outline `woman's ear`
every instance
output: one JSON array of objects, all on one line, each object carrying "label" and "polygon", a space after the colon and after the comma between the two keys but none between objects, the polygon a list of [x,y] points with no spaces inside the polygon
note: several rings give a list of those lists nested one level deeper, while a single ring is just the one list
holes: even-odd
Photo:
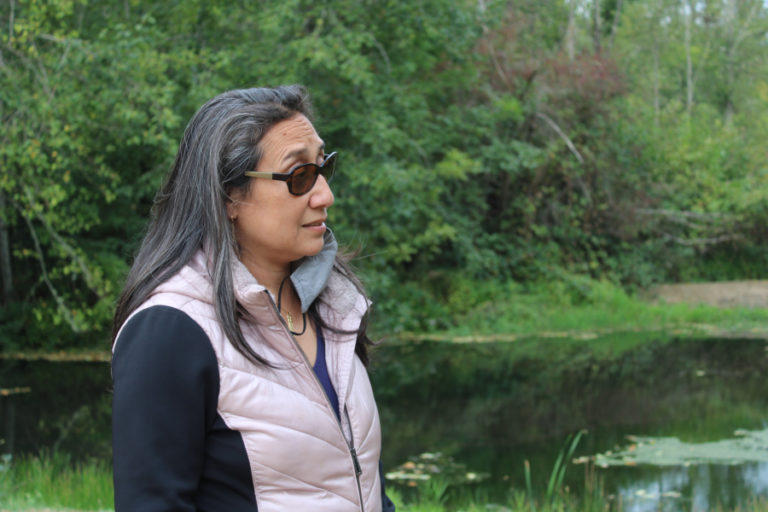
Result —
[{"label": "woman's ear", "polygon": [[237,201],[232,199],[231,199],[226,202],[227,214],[228,218],[233,222],[237,217]]}]

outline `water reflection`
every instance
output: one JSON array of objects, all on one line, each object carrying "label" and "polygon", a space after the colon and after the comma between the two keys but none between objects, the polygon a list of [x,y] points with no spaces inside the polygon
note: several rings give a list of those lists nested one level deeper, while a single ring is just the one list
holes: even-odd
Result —
[{"label": "water reflection", "polygon": [[656,469],[649,468],[633,471],[639,468],[627,468],[619,471],[623,475],[616,475],[616,491],[623,505],[623,509],[629,512],[645,512],[691,510],[711,510],[716,504],[730,510],[744,504],[746,498],[768,495],[768,463],[754,463],[738,465],[702,465]]},{"label": "water reflection", "polygon": [[[0,441],[9,437],[12,428],[15,436],[15,454],[36,454],[43,450],[59,450],[67,453],[77,460],[92,457],[102,459],[111,459],[110,425],[111,399],[111,382],[108,364],[101,362],[68,362],[0,360],[0,387],[27,387],[31,392],[13,397],[14,414],[11,422],[6,415],[6,422],[0,426]],[[7,447],[4,442],[0,446],[0,453],[6,451]]]},{"label": "water reflection", "polygon": [[[589,430],[576,455],[594,454],[627,445],[626,435],[676,436],[688,442],[701,442],[733,437],[734,429],[762,429],[768,417],[768,386],[764,377],[768,368],[764,340],[705,340],[642,344],[621,354],[596,356],[589,349],[570,340],[557,343],[546,340],[539,347],[509,344],[461,345],[422,343],[386,347],[374,372],[386,441],[385,464],[392,467],[423,451],[443,451],[471,469],[491,472],[491,477],[483,485],[483,492],[500,504],[507,499],[510,487],[525,489],[523,462],[529,459],[535,488],[543,489],[567,435],[583,428]],[[733,466],[706,465],[665,468],[645,466],[596,470],[607,494],[615,494],[625,510],[708,510],[720,505],[731,509],[752,497],[768,495],[765,463]],[[565,481],[567,488],[576,493],[584,490],[585,469],[578,466],[569,468]]]},{"label": "water reflection", "polygon": [[[543,490],[568,434],[587,428],[575,456],[591,455],[627,445],[626,435],[675,436],[688,442],[703,442],[732,437],[735,429],[764,429],[768,420],[768,360],[765,340],[708,340],[641,343],[620,353],[614,349],[627,340],[606,339],[583,342],[562,339],[491,344],[387,343],[375,351],[371,374],[380,410],[385,446],[383,457],[387,471],[424,452],[441,452],[473,472],[490,474],[486,480],[469,485],[495,503],[506,503],[510,489],[525,490],[524,460],[530,463],[534,489]],[[109,457],[110,391],[109,366],[102,363],[0,362],[0,387],[29,386],[33,391],[16,402],[16,449],[30,454],[55,445],[77,457]],[[755,496],[768,496],[768,464],[746,464],[735,466],[702,465],[686,467],[657,468],[652,466],[594,469],[607,494],[615,494],[624,511],[710,510],[719,505],[731,509]],[[586,467],[570,465],[565,477],[564,485],[574,494],[584,491]]]}]

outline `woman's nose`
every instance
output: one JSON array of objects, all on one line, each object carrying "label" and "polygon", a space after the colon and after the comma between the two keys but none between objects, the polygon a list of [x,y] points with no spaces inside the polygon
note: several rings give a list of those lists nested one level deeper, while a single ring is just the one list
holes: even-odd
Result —
[{"label": "woman's nose", "polygon": [[315,208],[326,208],[331,206],[334,201],[334,196],[327,181],[324,176],[320,175],[318,177],[314,187],[310,192],[311,195],[310,200],[310,207]]}]

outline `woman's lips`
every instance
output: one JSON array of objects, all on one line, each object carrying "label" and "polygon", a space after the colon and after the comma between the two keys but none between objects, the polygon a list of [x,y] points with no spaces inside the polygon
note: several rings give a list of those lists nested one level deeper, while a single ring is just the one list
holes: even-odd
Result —
[{"label": "woman's lips", "polygon": [[315,231],[324,231],[326,230],[326,226],[324,220],[320,220],[318,221],[317,221],[305,224],[302,227]]}]

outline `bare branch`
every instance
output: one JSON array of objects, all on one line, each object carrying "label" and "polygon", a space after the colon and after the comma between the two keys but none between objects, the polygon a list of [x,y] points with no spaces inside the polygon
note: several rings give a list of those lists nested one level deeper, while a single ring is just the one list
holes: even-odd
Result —
[{"label": "bare branch", "polygon": [[[58,293],[49,278],[42,250],[34,227],[30,219],[21,211],[21,216],[25,221],[27,225],[35,247],[36,255],[40,265],[43,279],[50,292],[57,304],[58,309],[72,330],[77,333],[82,332],[82,330],[75,321],[74,317],[62,298]],[[16,205],[17,209],[20,207]]]},{"label": "bare branch", "polygon": [[569,5],[569,11],[568,22],[566,28],[566,33],[564,39],[564,43],[569,62],[573,62],[575,57],[575,8],[576,0],[570,0]]},{"label": "bare branch", "polygon": [[593,49],[595,54],[600,54],[601,50],[602,50],[601,45],[601,29],[602,31],[601,22],[601,9],[600,0],[593,0],[593,44],[594,48]]},{"label": "bare branch", "polygon": [[639,214],[644,215],[657,216],[669,218],[672,220],[676,218],[688,218],[702,221],[713,222],[717,220],[734,220],[735,216],[729,214],[718,212],[702,212],[680,211],[665,209],[639,208],[633,210]]},{"label": "bare branch", "polygon": [[82,40],[77,38],[63,38],[48,34],[37,34],[36,37],[40,39],[56,43],[64,47],[59,63],[60,67],[65,62],[71,48],[75,46],[82,52],[89,56],[93,56],[93,52],[88,51]]},{"label": "bare branch", "polygon": [[745,17],[743,22],[739,28],[732,44],[731,50],[732,54],[744,40],[751,35],[757,35],[766,32],[763,29],[755,31],[748,30],[749,21],[756,19],[757,11],[758,7],[760,7],[760,3],[756,2],[752,4],[752,6],[748,15]]},{"label": "bare branch", "polygon": [[15,0],[10,0],[10,4],[9,25],[9,42],[13,36],[13,28],[15,24]]},{"label": "bare branch", "polygon": [[690,116],[693,108],[694,88],[694,80],[692,56],[691,44],[692,32],[692,26],[694,22],[695,9],[695,5],[693,1],[689,0],[687,5],[690,12],[685,15],[685,24],[684,41],[686,60],[686,112]]},{"label": "bare branch", "polygon": [[[494,69],[501,80],[506,87],[512,88],[512,85],[502,68],[496,53],[495,47],[492,41],[488,38],[488,47],[491,60],[494,66]],[[486,8],[484,0],[478,0],[478,8],[481,16],[485,14]],[[490,33],[490,29],[485,22],[481,22],[481,28],[484,35],[488,35]]]},{"label": "bare branch", "polygon": [[[4,44],[5,49],[17,57],[25,67],[35,75],[39,84],[44,90],[47,96],[51,98],[54,96],[49,86],[49,82],[48,75],[43,65],[38,65],[21,52],[14,48],[9,44]],[[10,71],[7,70],[7,67],[2,68],[10,75]]]},{"label": "bare branch", "polygon": [[5,192],[0,189],[0,274],[2,274],[2,302],[6,304],[12,299],[13,293],[13,285],[10,252],[10,245],[8,235],[8,227],[4,217],[6,207]]},{"label": "bare branch", "polygon": [[545,114],[541,112],[536,112],[535,115],[547,123],[564,141],[569,149],[575,156],[579,162],[579,163],[583,164],[584,160],[582,156],[569,138],[551,118]]},{"label": "bare branch", "polygon": [[615,7],[614,18],[609,38],[609,47],[612,48],[617,31],[620,19],[620,15],[622,7],[622,0],[617,0]]},{"label": "bare branch", "polygon": [[489,42],[489,49],[491,58],[494,65],[494,68],[497,74],[505,85],[511,89],[512,87],[510,82],[502,68],[498,58],[496,54],[495,48],[493,44]]},{"label": "bare branch", "polygon": [[[66,253],[79,267],[89,289],[95,293],[99,298],[103,298],[103,294],[101,293],[94,277],[83,258],[78,255],[74,248],[53,228],[45,217],[39,213],[35,213],[35,216],[42,224],[51,237],[55,240]],[[34,198],[28,187],[24,187],[24,191],[30,205],[34,204]]]},{"label": "bare branch", "polygon": [[378,50],[384,61],[386,65],[386,71],[388,75],[391,75],[392,71],[391,63],[387,53],[385,49],[378,40],[375,36],[371,36],[373,40],[375,46]]},{"label": "bare branch", "polygon": [[744,238],[739,234],[733,234],[723,235],[707,238],[695,238],[687,239],[666,233],[661,233],[663,237],[681,245],[692,247],[697,247],[713,245],[724,242],[725,242]]}]

